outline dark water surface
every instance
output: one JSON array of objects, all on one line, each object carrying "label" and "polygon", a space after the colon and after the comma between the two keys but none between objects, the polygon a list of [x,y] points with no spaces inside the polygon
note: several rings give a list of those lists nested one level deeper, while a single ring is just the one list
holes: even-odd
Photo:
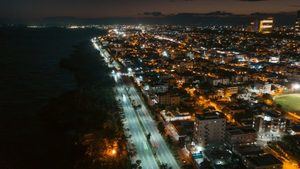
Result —
[{"label": "dark water surface", "polygon": [[1,79],[0,84],[0,108],[1,113],[17,113],[21,114],[34,112],[43,106],[49,98],[57,96],[67,90],[75,89],[76,84],[73,78],[72,74],[60,68],[59,65],[60,59],[68,56],[72,50],[73,46],[84,40],[88,39],[100,32],[95,30],[71,30],[50,28],[52,29],[24,29],[2,30],[1,36],[0,65],[1,70],[0,75]]},{"label": "dark water surface", "polygon": [[22,156],[28,154],[29,158],[32,150],[41,148],[37,144],[31,145],[31,139],[38,137],[35,133],[41,133],[38,118],[36,118],[37,114],[43,106],[47,104],[50,99],[58,96],[65,92],[75,89],[77,85],[72,73],[59,67],[60,59],[68,57],[73,50],[73,46],[83,41],[87,41],[94,36],[98,35],[103,31],[94,29],[76,30],[70,30],[59,28],[31,29],[18,28],[1,28],[0,31],[0,168],[9,163],[17,162],[22,159],[18,155],[22,154]]}]

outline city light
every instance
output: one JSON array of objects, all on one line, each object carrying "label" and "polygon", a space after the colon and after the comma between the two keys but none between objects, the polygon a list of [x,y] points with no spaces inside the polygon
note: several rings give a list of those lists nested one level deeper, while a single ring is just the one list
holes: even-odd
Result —
[{"label": "city light", "polygon": [[300,84],[299,83],[296,83],[292,84],[292,88],[291,86],[292,90],[299,90],[300,88]]},{"label": "city light", "polygon": [[0,107],[2,115],[0,120],[2,137],[0,156],[0,169],[12,168],[19,169],[67,167],[109,169],[183,169],[187,168],[242,169],[300,169],[300,17],[299,0],[203,0],[158,0],[154,1],[146,0],[74,0],[42,0],[46,3],[33,3],[36,1],[14,0],[16,2],[0,2],[1,11],[0,18],[1,79]]},{"label": "city light", "polygon": [[117,152],[116,149],[112,149],[110,152],[111,157],[112,156],[115,156]]},{"label": "city light", "polygon": [[[212,144],[217,150],[229,156],[239,155],[234,151],[230,151],[226,146],[256,146],[264,151],[265,155],[275,158],[272,165],[282,165],[283,161],[278,154],[283,152],[287,154],[287,150],[283,147],[278,150],[266,147],[271,143],[275,144],[283,139],[287,135],[295,135],[295,132],[291,134],[287,132],[287,118],[297,123],[297,119],[286,110],[286,106],[278,102],[286,94],[290,95],[287,84],[291,80],[289,68],[297,66],[284,61],[284,57],[278,55],[282,50],[271,48],[278,43],[288,49],[292,41],[286,40],[275,42],[265,41],[262,34],[274,32],[273,18],[261,21],[260,30],[255,31],[259,34],[243,34],[238,31],[234,31],[229,35],[217,34],[213,36],[209,35],[204,31],[201,35],[202,28],[184,29],[177,27],[160,26],[156,27],[149,26],[150,30],[142,34],[133,26],[125,26],[111,27],[109,33],[99,38],[103,40],[107,46],[103,47],[102,41],[93,40],[99,47],[100,53],[114,69],[113,74],[117,85],[123,85],[127,87],[119,87],[119,99],[126,117],[123,124],[133,127],[129,130],[130,136],[142,127],[146,131],[140,131],[140,135],[136,135],[129,141],[137,147],[137,156],[143,156],[145,151],[154,147],[155,151],[149,154],[150,158],[155,157],[152,161],[152,165],[156,165],[155,158],[160,160],[166,158],[160,156],[159,152],[173,158],[167,147],[162,153],[161,144],[157,150],[158,143],[164,144],[152,129],[152,124],[160,129],[159,137],[163,134],[170,136],[171,142],[183,141],[190,155],[184,157],[183,163],[189,160],[200,164],[206,159],[214,166],[223,165],[231,165],[230,158],[224,159],[214,156],[204,156]],[[154,120],[148,116],[148,108],[157,105],[153,111],[157,114]],[[137,138],[144,140],[149,131],[153,134],[150,143],[138,141]],[[269,43],[259,49],[246,49],[251,45],[256,44],[260,47],[258,43]],[[291,90],[300,90],[299,82],[291,85]],[[206,29],[215,30],[220,33],[225,30],[218,30],[217,26],[205,28]],[[278,67],[278,64],[286,64],[285,67]],[[109,62],[118,63],[120,68]],[[206,41],[211,38],[216,39],[211,42]],[[212,128],[221,132],[211,132]],[[177,168],[176,161],[171,164]],[[152,121],[158,120],[159,126]],[[293,99],[293,103],[297,104],[297,99]],[[223,149],[218,149],[219,146],[225,146]],[[111,155],[117,153],[112,150]],[[190,132],[194,133],[187,137]],[[283,78],[278,78],[279,74]],[[259,159],[259,155],[254,156]]]}]

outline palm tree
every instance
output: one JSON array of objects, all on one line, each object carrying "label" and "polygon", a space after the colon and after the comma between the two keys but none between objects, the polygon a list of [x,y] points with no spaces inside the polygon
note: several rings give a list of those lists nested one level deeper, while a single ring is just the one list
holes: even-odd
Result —
[{"label": "palm tree", "polygon": [[133,164],[131,166],[132,169],[142,169],[141,164],[141,160],[135,160],[137,161]]}]

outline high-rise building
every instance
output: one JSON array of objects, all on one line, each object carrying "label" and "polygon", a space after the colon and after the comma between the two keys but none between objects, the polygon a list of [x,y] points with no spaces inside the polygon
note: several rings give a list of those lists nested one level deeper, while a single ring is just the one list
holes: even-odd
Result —
[{"label": "high-rise building", "polygon": [[265,19],[259,21],[259,32],[263,34],[267,34],[272,33],[274,24],[274,21],[272,17]]},{"label": "high-rise building", "polygon": [[206,113],[203,115],[197,115],[196,118],[194,127],[194,137],[197,143],[202,146],[205,146],[209,144],[213,144],[220,143],[224,142],[225,136],[226,122],[225,118],[221,117],[219,113],[217,112],[208,112],[210,113]]},{"label": "high-rise building", "polygon": [[298,11],[297,14],[297,18],[295,24],[295,34],[300,36],[300,11]]},{"label": "high-rise building", "polygon": [[272,111],[268,111],[270,112],[264,112],[264,113],[260,115],[256,115],[254,118],[253,126],[256,130],[257,131],[261,133],[266,132],[278,133],[287,131],[286,130],[287,124],[287,120],[279,115]]},{"label": "high-rise building", "polygon": [[247,29],[249,32],[258,32],[259,26],[258,20],[253,20],[255,21],[251,21],[250,24]]}]

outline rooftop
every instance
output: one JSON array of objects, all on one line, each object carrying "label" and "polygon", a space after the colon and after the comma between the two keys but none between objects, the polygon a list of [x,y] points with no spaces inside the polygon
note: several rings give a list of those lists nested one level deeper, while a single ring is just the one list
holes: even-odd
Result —
[{"label": "rooftop", "polygon": [[257,167],[262,166],[280,165],[282,165],[282,162],[272,155],[270,154],[264,154],[266,155],[261,155],[253,157],[247,157],[247,158],[251,163]]},{"label": "rooftop", "polygon": [[219,119],[223,118],[220,113],[221,112],[214,111],[212,112],[210,112],[202,114],[196,114],[197,119],[200,120],[208,120],[215,119]]},{"label": "rooftop", "polygon": [[235,148],[236,152],[242,156],[255,156],[263,154],[265,154],[263,150],[258,146],[252,145],[242,145],[244,146],[239,146]]}]

